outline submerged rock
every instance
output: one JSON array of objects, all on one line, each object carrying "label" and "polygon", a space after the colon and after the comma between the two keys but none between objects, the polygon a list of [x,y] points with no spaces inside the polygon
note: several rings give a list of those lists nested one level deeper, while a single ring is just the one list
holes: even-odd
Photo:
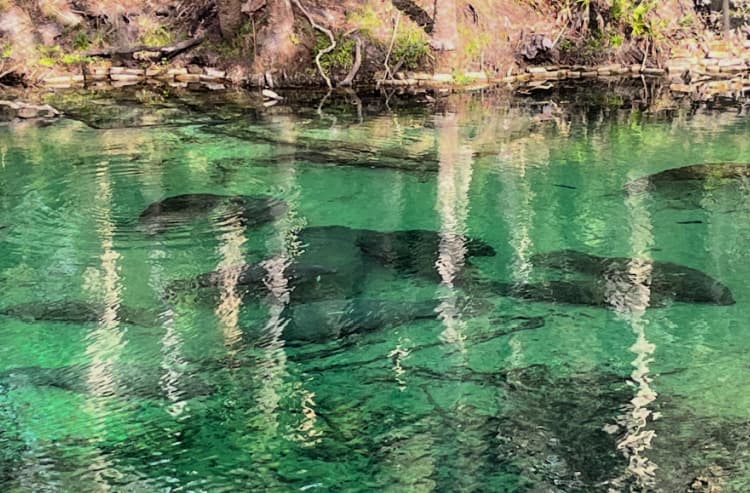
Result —
[{"label": "submerged rock", "polygon": [[[62,299],[64,300],[31,302],[12,305],[0,309],[0,314],[30,321],[42,321],[80,323],[101,321],[106,309],[105,305],[76,300]],[[121,322],[135,325],[150,326],[156,322],[158,314],[149,310],[120,305],[116,308],[117,320]]]},{"label": "submerged rock", "polygon": [[160,233],[172,227],[183,225],[200,216],[207,216],[214,214],[221,218],[237,217],[247,226],[258,226],[272,221],[283,215],[287,209],[286,203],[281,199],[265,195],[237,196],[204,193],[176,195],[151,204],[138,216],[139,223],[152,233]]},{"label": "submerged rock", "polygon": [[[579,291],[573,296],[579,296],[583,299],[591,298],[598,303],[603,296],[606,300],[612,298],[616,291],[628,290],[628,284],[634,285],[639,282],[629,274],[630,267],[635,260],[627,257],[601,257],[574,250],[562,250],[534,255],[531,260],[533,265],[574,273],[583,274],[594,279],[595,283],[583,281],[563,281],[552,284],[557,293]],[[722,283],[705,273],[696,269],[675,263],[659,261],[647,261],[646,265],[647,277],[643,284],[648,287],[652,302],[651,306],[657,305],[669,300],[691,303],[702,303],[718,305],[731,305],[736,302],[730,289]]]}]

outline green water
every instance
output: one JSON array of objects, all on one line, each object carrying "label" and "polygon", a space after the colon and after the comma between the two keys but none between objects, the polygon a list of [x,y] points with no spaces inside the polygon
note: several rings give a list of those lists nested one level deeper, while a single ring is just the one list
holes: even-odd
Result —
[{"label": "green water", "polygon": [[[71,98],[63,102],[69,116],[50,125],[17,124],[0,126],[0,306],[80,300],[100,308],[91,321],[38,320],[30,316],[0,316],[0,491],[397,491],[604,491],[701,491],[701,482],[731,493],[750,490],[748,332],[750,197],[743,180],[729,184],[708,180],[689,196],[624,189],[627,182],[669,168],[704,162],[750,162],[750,120],[737,108],[646,107],[620,97],[578,100],[560,96],[561,105],[480,94],[428,105],[363,98],[359,107],[349,99],[333,98],[318,109],[318,100],[264,109],[254,96],[162,98],[158,91]],[[347,273],[347,244],[322,242],[313,256],[316,266],[331,265],[351,282],[329,298],[315,299],[332,307],[320,320],[291,320],[315,329],[344,310],[347,298],[408,302],[435,300],[438,317],[389,324],[377,329],[287,341],[288,308],[299,305],[280,272],[266,280],[279,284],[262,296],[244,297],[228,275],[212,296],[188,289],[167,297],[171,283],[246,262],[292,262],[306,255],[305,228],[329,225],[389,232],[418,229],[436,231],[439,242],[407,247],[434,265],[432,272],[417,272],[369,259],[365,270]],[[490,279],[518,285],[574,276],[538,267],[533,255],[565,248],[610,257],[633,257],[633,269],[663,260],[698,269],[729,287],[737,304],[721,305],[674,302],[652,309],[644,285],[611,307],[585,306],[500,296],[490,288]],[[185,193],[274,196],[287,202],[285,214],[260,226],[217,213],[191,218],[155,235],[140,227],[137,216],[152,202]],[[465,238],[483,239],[497,255],[466,258]],[[144,316],[128,324],[126,308]]]}]

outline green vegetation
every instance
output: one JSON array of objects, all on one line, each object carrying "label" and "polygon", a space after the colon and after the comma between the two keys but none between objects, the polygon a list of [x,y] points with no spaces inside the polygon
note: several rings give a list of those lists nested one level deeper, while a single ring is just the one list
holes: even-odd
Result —
[{"label": "green vegetation", "polygon": [[89,48],[91,44],[88,34],[84,31],[78,31],[73,39],[73,47],[77,50],[85,50]]},{"label": "green vegetation", "polygon": [[140,40],[144,44],[152,46],[160,46],[170,44],[172,41],[172,34],[166,27],[159,25],[154,26],[149,26],[141,36]]},{"label": "green vegetation", "polygon": [[362,34],[370,38],[374,37],[379,30],[383,27],[383,22],[381,18],[372,6],[367,3],[358,10],[349,14],[346,19],[350,24],[355,25]]},{"label": "green vegetation", "polygon": [[[324,54],[321,58],[321,65],[326,72],[349,70],[353,64],[354,58],[355,39],[348,37],[344,39],[340,38],[336,40],[336,47],[331,52]],[[330,46],[330,41],[328,37],[320,33],[316,33],[315,41],[316,41],[314,54],[316,54]]]},{"label": "green vegetation", "polygon": [[413,70],[419,68],[425,61],[430,54],[430,49],[427,36],[420,28],[412,24],[399,28],[394,44],[391,58],[395,63],[402,62],[402,69]]},{"label": "green vegetation", "polygon": [[81,53],[71,53],[65,52],[59,45],[45,46],[40,44],[37,48],[38,57],[37,62],[40,66],[51,67],[57,65],[67,65],[85,62],[92,60],[88,57],[86,57]]}]

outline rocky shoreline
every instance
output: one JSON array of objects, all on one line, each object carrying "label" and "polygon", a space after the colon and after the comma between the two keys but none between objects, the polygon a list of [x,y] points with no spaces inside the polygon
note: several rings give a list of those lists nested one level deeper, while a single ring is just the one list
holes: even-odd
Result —
[{"label": "rocky shoreline", "polygon": [[[671,92],[693,95],[703,99],[721,95],[734,96],[750,91],[750,42],[710,41],[702,43],[690,40],[672,49],[668,61],[663,68],[642,64],[625,65],[617,63],[609,63],[595,66],[579,65],[546,65],[512,69],[503,75],[491,74],[479,71],[450,73],[398,72],[391,79],[379,74],[374,81],[360,85],[366,86],[415,88],[444,93],[505,87],[527,91],[549,89],[555,82],[582,79],[608,79],[626,77],[665,77],[669,82]],[[87,89],[102,90],[140,84],[165,84],[171,87],[201,90],[223,90],[234,87],[264,88],[265,79],[262,74],[242,81],[233,80],[225,71],[218,68],[194,65],[180,66],[157,66],[138,68],[98,64],[83,65],[77,73],[51,74],[39,80],[41,87],[47,89]],[[312,78],[292,88],[314,87],[322,82]]]}]

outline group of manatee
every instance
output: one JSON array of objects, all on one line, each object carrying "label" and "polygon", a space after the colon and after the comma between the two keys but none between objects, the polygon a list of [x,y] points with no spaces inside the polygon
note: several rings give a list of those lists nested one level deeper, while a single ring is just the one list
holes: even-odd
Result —
[{"label": "group of manatee", "polygon": [[[441,241],[440,233],[428,230],[380,231],[336,225],[303,227],[296,235],[303,250],[282,271],[289,297],[283,315],[287,320],[283,335],[287,341],[319,341],[406,323],[411,320],[437,317],[438,301],[413,302],[361,299],[362,280],[372,268],[387,269],[398,275],[440,282],[436,267]],[[472,266],[472,258],[496,256],[495,249],[480,238],[465,238],[465,274],[456,279],[456,284],[472,297],[495,295],[530,301],[601,307],[617,306],[616,295],[641,284],[647,285],[649,292],[648,307],[660,307],[672,302],[730,305],[736,302],[729,288],[718,280],[694,268],[670,262],[650,261],[647,279],[639,280],[630,275],[629,268],[634,259],[623,257],[604,257],[573,250],[565,250],[540,253],[531,257],[531,265],[557,274],[550,280],[532,283],[515,283],[482,278]],[[288,205],[281,199],[266,195],[228,195],[194,193],[169,197],[151,204],[138,217],[138,222],[147,233],[157,235],[201,217],[238,220],[247,227],[257,227],[274,221],[286,213]],[[224,270],[207,272],[189,279],[174,280],[163,295],[166,302],[187,292],[204,299],[213,299],[227,279],[231,278],[238,293],[245,299],[262,298],[268,294],[269,259]],[[660,172],[629,183],[627,188],[650,189],[657,193],[663,188],[683,187],[686,193],[710,179],[719,183],[745,179],[750,175],[750,165],[729,164],[695,165]],[[74,322],[92,322],[100,319],[105,307],[77,300],[59,300],[51,302],[27,303],[0,308],[0,314],[26,319]],[[117,310],[121,322],[142,325],[154,324],[158,314],[121,305]]]}]

